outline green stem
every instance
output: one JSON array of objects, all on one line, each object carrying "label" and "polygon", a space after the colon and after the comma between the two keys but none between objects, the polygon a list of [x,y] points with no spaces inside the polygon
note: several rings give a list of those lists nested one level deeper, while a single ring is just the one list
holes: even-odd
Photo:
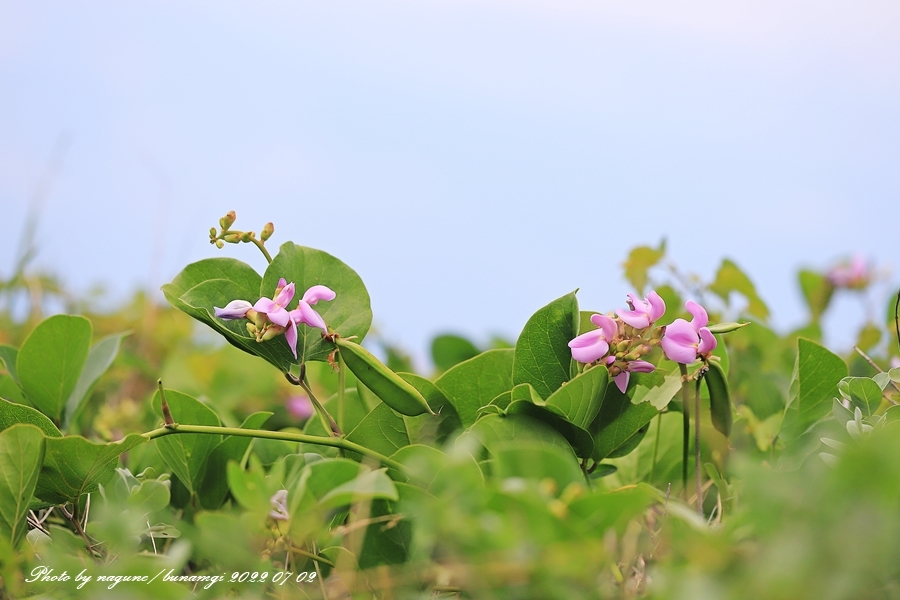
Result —
[{"label": "green stem", "polygon": [[651,486],[655,480],[655,470],[657,462],[658,452],[661,434],[661,419],[662,411],[657,416],[657,429],[653,452],[651,468],[650,475],[650,480]]},{"label": "green stem", "polygon": [[689,458],[690,428],[690,417],[689,413],[690,393],[687,369],[686,365],[679,363],[679,367],[682,381],[682,400],[683,422],[682,473],[683,495],[686,501],[687,499],[688,462]]},{"label": "green stem", "polygon": [[695,413],[695,480],[697,496],[697,511],[699,516],[703,518],[702,499],[702,475],[700,465],[701,458],[700,441],[700,378],[698,378],[695,387],[695,401],[694,405]]},{"label": "green stem", "polygon": [[324,431],[329,432],[335,437],[339,437],[343,434],[341,429],[327,411],[322,404],[317,398],[306,381],[305,370],[305,363],[300,365],[300,377],[295,377],[289,372],[284,373],[286,377],[292,384],[301,386],[307,394],[314,406],[317,414],[322,424]]},{"label": "green stem", "polygon": [[265,430],[212,426],[177,424],[163,427],[141,434],[149,439],[154,439],[168,435],[193,433],[198,434],[212,434],[269,439],[273,439],[333,447],[354,452],[375,458],[387,466],[405,473],[405,466],[375,451],[350,441],[342,438],[315,436],[298,433],[269,431]]},{"label": "green stem", "polygon": [[265,247],[262,241],[254,237],[251,240],[263,254],[267,261],[267,262],[271,264],[272,260],[271,256]]},{"label": "green stem", "polygon": [[345,400],[346,368],[340,353],[338,351],[338,389],[337,393],[338,413],[337,420],[339,428],[343,431],[345,419]]},{"label": "green stem", "polygon": [[335,567],[334,563],[327,559],[314,553],[304,550],[295,546],[291,545],[290,550],[292,553],[300,555],[333,568]]}]

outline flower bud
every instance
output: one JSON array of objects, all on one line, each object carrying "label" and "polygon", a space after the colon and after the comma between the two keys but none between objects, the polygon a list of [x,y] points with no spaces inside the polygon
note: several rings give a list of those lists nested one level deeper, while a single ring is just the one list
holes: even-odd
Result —
[{"label": "flower bud", "polygon": [[250,242],[254,239],[255,233],[251,231],[249,232],[243,232],[240,236],[240,241],[245,242]]},{"label": "flower bud", "polygon": [[719,334],[728,333],[734,331],[743,327],[750,324],[749,322],[740,323],[734,322],[725,322],[716,324],[713,325],[709,325],[708,328],[713,334]]},{"label": "flower bud", "polygon": [[220,238],[226,242],[235,244],[241,242],[241,234],[237,233],[229,233]]},{"label": "flower bud", "polygon": [[631,340],[624,340],[619,342],[616,346],[616,351],[619,352],[624,352],[628,350],[631,344]]},{"label": "flower bud", "polygon": [[639,350],[637,349],[625,355],[624,360],[628,361],[632,361],[639,360],[642,356]]},{"label": "flower bud", "polygon": [[652,349],[650,345],[645,344],[641,344],[637,349],[638,352],[641,357],[648,355],[651,351]]},{"label": "flower bud", "polygon": [[215,228],[211,226],[210,231],[210,238],[211,240],[215,240],[217,237],[217,233]]},{"label": "flower bud", "polygon": [[264,329],[266,322],[266,317],[265,313],[262,313],[252,309],[249,309],[245,315],[245,318],[249,319],[256,327],[259,330]]},{"label": "flower bud", "polygon": [[286,328],[281,326],[272,324],[264,331],[262,335],[259,339],[259,341],[266,341],[274,338],[279,335],[283,334]]},{"label": "flower bud", "polygon": [[224,244],[222,240],[215,240],[214,242],[217,248],[222,249],[224,246]]},{"label": "flower bud", "polygon": [[259,330],[255,324],[251,322],[246,323],[246,328],[249,333],[255,337],[258,335]]},{"label": "flower bud", "polygon": [[268,222],[262,229],[260,233],[260,238],[262,241],[266,241],[270,238],[274,231],[274,226],[272,222]]},{"label": "flower bud", "polygon": [[619,375],[623,372],[621,367],[618,367],[620,366],[613,364],[615,365],[610,366],[609,369],[609,373],[611,377],[614,377]]},{"label": "flower bud", "polygon": [[620,351],[615,354],[615,358],[619,360],[621,360],[625,358],[626,354],[626,352],[624,351]]},{"label": "flower bud", "polygon": [[219,223],[223,231],[227,231],[236,220],[236,215],[235,211],[229,211],[225,216],[220,219]]},{"label": "flower bud", "polygon": [[659,340],[664,336],[665,332],[665,326],[654,328],[651,333],[651,338],[655,340]]}]

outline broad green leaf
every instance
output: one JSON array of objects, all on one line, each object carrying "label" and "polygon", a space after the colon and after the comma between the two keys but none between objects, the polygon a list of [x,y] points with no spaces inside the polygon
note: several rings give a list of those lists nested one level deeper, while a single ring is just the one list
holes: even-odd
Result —
[{"label": "broad green leaf", "polygon": [[397,501],[398,494],[393,482],[386,473],[384,468],[361,473],[353,479],[335,487],[321,497],[319,503],[322,508],[332,508],[351,504],[355,502],[378,498]]},{"label": "broad green leaf", "polygon": [[838,384],[838,389],[842,397],[849,400],[853,407],[858,407],[862,412],[863,416],[868,417],[875,413],[882,401],[882,390],[875,381],[870,378],[864,377],[845,377]]},{"label": "broad green leaf", "polygon": [[26,424],[20,424],[3,430],[0,434],[0,536],[16,548],[28,530],[26,517],[40,473],[45,451],[45,437],[39,428]]},{"label": "broad green leaf", "polygon": [[120,455],[149,440],[140,434],[131,434],[116,442],[110,443],[94,443],[80,436],[52,437],[46,438],[46,451],[35,495],[43,501],[54,504],[62,504],[68,502],[77,502],[82,495],[96,491],[99,484],[105,484],[114,474]]},{"label": "broad green leaf", "polygon": [[511,402],[506,411],[507,416],[520,415],[527,416],[550,426],[567,440],[578,457],[587,458],[591,456],[593,448],[593,439],[587,430],[573,423],[549,407],[543,406],[543,401],[539,404],[535,404],[532,399],[518,400]]},{"label": "broad green leaf", "polygon": [[588,430],[594,438],[594,449],[593,458],[598,462],[606,457],[619,456],[618,450],[628,447],[629,441],[635,445],[633,437],[645,432],[650,422],[660,412],[649,402],[633,403],[627,394],[622,394],[614,385],[610,385],[600,411]]},{"label": "broad green leaf", "polygon": [[37,426],[48,437],[62,437],[62,434],[53,422],[45,415],[36,409],[26,406],[17,404],[0,399],[0,430],[4,430],[16,424],[25,423]]},{"label": "broad green leaf", "polygon": [[554,447],[548,447],[527,440],[502,444],[495,447],[492,453],[495,459],[495,475],[502,479],[513,477],[529,478],[540,480],[547,478],[554,480],[560,492],[572,483],[585,483],[584,475],[573,452]]},{"label": "broad green leaf", "polygon": [[[369,517],[374,522],[366,528],[365,537],[359,555],[359,568],[370,569],[377,566],[402,564],[407,560],[412,543],[413,529],[412,522],[401,515],[395,522],[387,518],[395,513],[397,502],[383,499],[374,499],[370,505]],[[406,502],[421,505],[424,492],[415,486],[394,482],[399,498],[398,502]]]},{"label": "broad green leaf", "polygon": [[[240,462],[253,439],[248,437],[234,436],[226,436],[212,451],[209,455],[204,475],[198,491],[198,497],[203,508],[212,509],[220,507],[225,500],[228,493],[227,478],[227,467],[229,460]],[[243,429],[259,429],[273,413],[269,412],[256,412],[247,417],[240,427]]]},{"label": "broad green leaf", "polygon": [[120,348],[121,340],[130,333],[121,333],[108,336],[95,343],[91,348],[86,361],[75,386],[66,402],[63,422],[67,424],[71,423],[81,407],[90,389],[97,380],[111,365]]},{"label": "broad green leaf", "polygon": [[662,240],[658,248],[655,249],[648,246],[641,246],[633,248],[623,265],[625,276],[631,284],[635,287],[639,294],[643,294],[645,286],[647,285],[648,277],[647,273],[649,269],[657,264],[665,255],[665,240]]},{"label": "broad green leaf", "polygon": [[834,287],[826,277],[819,273],[805,269],[803,269],[798,272],[798,277],[802,293],[811,313],[812,320],[816,322],[827,309],[834,291]]},{"label": "broad green leaf", "polygon": [[579,313],[575,291],[554,301],[537,311],[527,322],[516,343],[512,376],[514,384],[530,383],[543,398],[547,398],[569,380],[572,360],[568,343],[578,335]]},{"label": "broad green leaf", "polygon": [[573,518],[582,522],[585,529],[590,532],[594,532],[599,538],[608,528],[614,528],[621,533],[632,519],[642,513],[654,502],[659,502],[658,493],[644,483],[636,486],[628,486],[612,492],[600,494],[596,493],[587,495],[574,501],[568,506]]},{"label": "broad green leaf", "polygon": [[[682,388],[680,370],[676,369],[671,373],[666,375],[661,385],[650,387],[636,387],[632,402],[636,404],[644,402],[649,402],[652,406],[658,410],[663,410],[678,394]],[[635,386],[640,381],[644,381],[643,374],[633,374],[631,379],[635,380]]]},{"label": "broad green leaf", "polygon": [[20,387],[15,382],[11,376],[7,375],[0,375],[0,399],[4,399],[18,404],[30,406],[30,403],[25,397]]},{"label": "broad green leaf", "polygon": [[703,378],[709,394],[711,420],[715,428],[726,437],[730,436],[733,421],[732,406],[728,384],[724,371],[718,363],[710,361],[708,370]]},{"label": "broad green leaf", "polygon": [[514,349],[496,349],[487,351],[467,361],[460,363],[443,374],[435,383],[438,388],[455,408],[463,427],[469,427],[476,421],[478,409],[489,404],[496,396],[513,388],[512,377]]},{"label": "broad green leaf", "polygon": [[127,504],[129,508],[139,514],[144,514],[161,510],[165,508],[169,503],[170,499],[170,494],[169,487],[163,482],[156,480],[147,480],[142,482],[136,487],[131,490],[131,493],[127,500]]},{"label": "broad green leaf", "polygon": [[753,284],[744,272],[732,261],[724,258],[716,275],[715,281],[710,285],[709,289],[727,302],[731,292],[737,292],[744,296],[748,302],[747,312],[764,320],[768,319],[769,311],[765,303],[758,295]]},{"label": "broad green leaf", "polygon": [[[173,434],[155,439],[160,455],[167,465],[192,494],[197,493],[201,485],[209,456],[222,439],[222,435],[212,434]],[[220,426],[219,417],[211,409],[192,397],[177,391],[166,389],[165,394],[175,423],[189,425]],[[160,394],[158,390],[151,401],[157,415],[162,415]]]},{"label": "broad green leaf", "polygon": [[409,444],[409,439],[403,418],[387,405],[383,403],[377,406],[364,418],[361,423],[346,436],[348,440],[387,456],[394,454],[397,450]]},{"label": "broad green leaf", "polygon": [[437,416],[427,414],[414,417],[404,416],[410,443],[421,443],[425,441],[442,442],[452,433],[463,428],[455,409],[432,381],[411,373],[398,373],[404,380],[418,390],[431,408],[436,412]]},{"label": "broad green leaf", "polygon": [[277,490],[281,488],[284,471],[284,465],[283,461],[278,462],[272,469],[268,476],[263,466],[256,456],[251,456],[249,462],[249,468],[245,470],[235,461],[230,461],[226,468],[228,486],[235,500],[246,509],[255,513],[268,514],[272,507],[271,499]]},{"label": "broad green leaf", "polygon": [[869,320],[860,330],[857,337],[856,346],[865,352],[869,351],[881,341],[882,335],[881,328],[876,324],[870,321]]},{"label": "broad green leaf", "polygon": [[444,334],[435,337],[432,341],[431,348],[432,361],[439,372],[444,372],[459,363],[474,357],[480,353],[479,349],[467,339],[457,335],[449,334]]},{"label": "broad green leaf", "polygon": [[839,396],[838,384],[848,373],[847,365],[841,358],[815,342],[799,338],[794,382],[792,388],[796,385],[796,390],[786,410],[782,434],[788,440],[799,437],[809,426],[830,412],[833,398]]},{"label": "broad green leaf", "polygon": [[604,367],[596,367],[585,371],[551,394],[546,401],[546,405],[552,409],[557,409],[572,423],[584,429],[590,425],[599,412],[605,396],[608,383],[608,370]]},{"label": "broad green leaf", "polygon": [[495,448],[500,448],[504,443],[525,440],[533,441],[542,446],[556,447],[564,451],[571,451],[571,446],[559,432],[539,420],[523,414],[511,414],[506,416],[489,415],[482,418],[469,429],[470,433],[475,436],[488,451],[492,453]]},{"label": "broad green leaf", "polygon": [[[266,270],[259,291],[259,296],[271,298],[281,277],[296,284],[295,296],[288,308],[295,309],[306,290],[315,285],[325,285],[336,293],[335,299],[329,302],[319,302],[313,308],[320,314],[331,331],[337,332],[343,338],[357,337],[357,343],[364,338],[370,327],[372,319],[369,295],[363,282],[356,272],[340,260],[325,252],[287,242],[281,246]],[[320,330],[302,324],[298,326],[297,354],[300,362],[319,360],[323,362],[336,346],[323,338]]]},{"label": "broad green leaf", "polygon": [[21,386],[26,396],[35,407],[56,422],[60,421],[66,402],[76,385],[89,352],[92,332],[90,321],[81,316],[57,315],[43,321],[31,332],[19,351],[16,362],[16,369]]},{"label": "broad green leaf", "polygon": [[0,362],[12,380],[18,385],[20,385],[16,368],[16,363],[18,352],[18,350],[10,346],[0,344]]}]

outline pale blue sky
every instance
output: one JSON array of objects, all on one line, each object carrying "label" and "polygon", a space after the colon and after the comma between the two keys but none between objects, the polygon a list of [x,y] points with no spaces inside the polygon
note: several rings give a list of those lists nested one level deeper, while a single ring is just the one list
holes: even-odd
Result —
[{"label": "pale blue sky", "polygon": [[[897,199],[900,188],[900,3],[766,0],[749,2],[587,1],[165,2],[14,2],[0,1],[0,203],[7,242],[0,251],[0,274],[7,276],[28,205],[61,133],[69,145],[41,214],[38,265],[56,269],[78,290],[103,281],[119,296],[137,285],[156,289],[188,262],[209,256],[232,255],[263,268],[251,248],[230,246],[223,252],[207,245],[207,231],[227,209],[237,209],[240,225],[258,230],[266,220],[276,221],[276,245],[288,239],[329,251],[356,269],[369,287],[377,322],[389,338],[422,355],[431,334],[454,329],[484,341],[491,331],[514,337],[533,310],[579,286],[582,307],[605,311],[622,305],[628,287],[619,268],[630,246],[668,240],[671,255],[685,269],[710,279],[721,256],[731,257],[754,278],[781,328],[796,324],[802,313],[793,273],[800,264],[820,268],[855,251],[896,269]],[[835,341],[848,340],[859,323],[854,302],[843,300],[830,324]]]}]

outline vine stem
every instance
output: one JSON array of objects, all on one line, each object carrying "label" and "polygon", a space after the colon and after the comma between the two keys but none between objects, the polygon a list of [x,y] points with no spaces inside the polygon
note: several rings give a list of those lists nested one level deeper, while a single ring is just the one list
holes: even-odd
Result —
[{"label": "vine stem", "polygon": [[657,463],[659,445],[661,434],[661,419],[662,411],[657,416],[657,429],[652,458],[650,477],[650,484],[655,480],[655,471]]},{"label": "vine stem", "polygon": [[695,415],[695,480],[697,492],[697,511],[699,516],[703,518],[702,499],[702,475],[700,465],[701,465],[700,432],[700,378],[697,378],[695,386],[695,404],[694,402]]},{"label": "vine stem", "polygon": [[262,241],[254,237],[251,240],[263,254],[269,264],[271,264],[273,259],[265,247]]},{"label": "vine stem", "polygon": [[142,434],[145,438],[154,439],[176,434],[215,434],[268,439],[274,439],[333,447],[362,454],[376,459],[386,466],[390,467],[405,473],[407,468],[400,463],[375,451],[350,441],[342,438],[315,436],[297,433],[214,426],[178,424],[177,423],[166,427],[162,427]]},{"label": "vine stem", "polygon": [[314,405],[317,414],[321,421],[325,431],[330,431],[333,437],[338,437],[342,436],[342,430],[330,415],[315,395],[311,388],[306,381],[306,373],[305,363],[300,365],[300,377],[295,377],[289,372],[285,373],[287,380],[291,383],[302,387]]},{"label": "vine stem", "polygon": [[686,501],[687,499],[688,464],[689,458],[690,430],[690,416],[689,411],[690,397],[689,378],[686,365],[679,363],[682,383],[682,400],[683,422],[682,473],[683,495]]}]

